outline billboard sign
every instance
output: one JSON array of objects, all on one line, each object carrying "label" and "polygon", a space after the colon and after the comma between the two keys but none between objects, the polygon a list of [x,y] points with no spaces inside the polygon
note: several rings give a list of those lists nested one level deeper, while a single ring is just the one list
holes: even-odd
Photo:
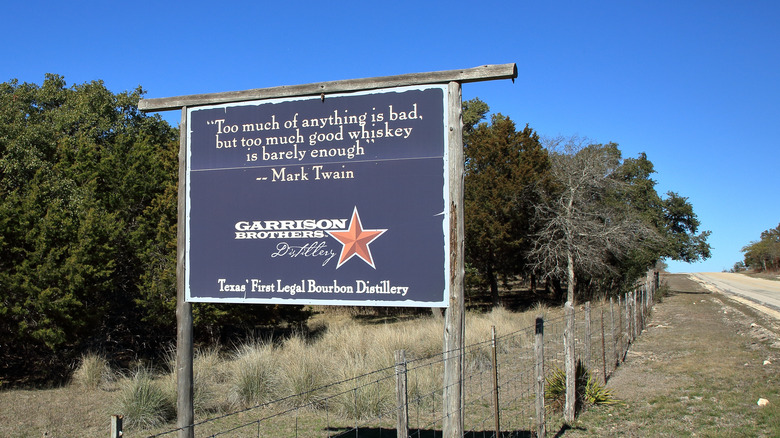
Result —
[{"label": "billboard sign", "polygon": [[447,87],[442,84],[384,89],[336,95],[259,100],[187,108],[187,133],[185,286],[187,302],[443,307],[448,305],[449,275],[449,191],[447,185]]}]

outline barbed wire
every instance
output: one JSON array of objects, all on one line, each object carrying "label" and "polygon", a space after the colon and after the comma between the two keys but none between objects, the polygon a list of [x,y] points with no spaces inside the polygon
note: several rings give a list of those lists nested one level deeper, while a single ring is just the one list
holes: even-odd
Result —
[{"label": "barbed wire", "polygon": [[[448,414],[441,411],[444,385],[431,385],[429,375],[439,375],[448,356],[465,362],[462,385],[464,397],[464,420],[469,430],[488,433],[496,414],[505,421],[503,427],[515,432],[534,430],[536,418],[535,406],[535,372],[534,345],[535,327],[531,325],[476,342],[453,350],[417,357],[409,356],[404,362],[406,378],[410,383],[406,409],[411,410],[409,417],[409,435],[418,437],[440,428]],[[275,419],[295,415],[292,436],[307,436],[312,431],[300,432],[299,424],[300,415],[324,414],[324,436],[340,436],[364,429],[395,430],[395,415],[401,408],[394,398],[390,401],[376,401],[377,407],[370,412],[362,412],[357,399],[363,393],[393,386],[397,372],[396,364],[329,383],[309,390],[222,414],[197,422],[190,426],[168,430],[148,437],[156,438],[193,427],[197,429],[233,418],[242,418],[257,412],[256,418],[245,420],[207,436],[220,437],[253,428],[259,438],[262,425]],[[581,353],[586,348],[586,326],[590,325],[589,360],[586,366],[606,381],[618,366],[631,342],[630,325],[642,323],[631,308],[634,297],[627,296],[616,301],[600,300],[590,304],[590,322],[584,319],[585,312],[578,308],[575,314],[575,349]],[[563,334],[566,323],[565,315],[548,315],[543,318],[544,379],[548,377],[563,364]],[[338,402],[353,397],[351,411],[342,407],[340,412],[332,412]],[[494,343],[496,351],[496,368],[489,357]],[[494,391],[498,391],[499,405],[493,406]],[[499,387],[492,386],[494,372]]]}]

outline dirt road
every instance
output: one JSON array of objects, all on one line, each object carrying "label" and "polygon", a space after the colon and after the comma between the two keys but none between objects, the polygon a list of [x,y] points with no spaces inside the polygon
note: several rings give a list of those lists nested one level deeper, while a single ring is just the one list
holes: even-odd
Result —
[{"label": "dirt road", "polygon": [[692,275],[708,289],[741,298],[748,301],[743,303],[769,314],[780,320],[780,281],[774,281],[749,277],[743,274],[729,273],[697,273]]}]

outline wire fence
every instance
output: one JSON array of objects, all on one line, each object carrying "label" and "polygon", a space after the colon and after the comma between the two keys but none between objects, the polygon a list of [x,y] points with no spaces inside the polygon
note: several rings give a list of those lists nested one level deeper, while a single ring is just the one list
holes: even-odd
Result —
[{"label": "wire fence", "polygon": [[[545,398],[543,381],[559,370],[566,370],[565,345],[567,318],[574,318],[574,354],[592,374],[605,384],[623,360],[630,346],[644,326],[653,298],[654,286],[650,281],[623,295],[578,305],[571,314],[549,311],[547,315],[540,315],[535,325],[508,333],[501,333],[501,327],[494,327],[492,338],[467,345],[453,356],[463,364],[461,412],[444,412],[442,377],[445,357],[454,355],[444,353],[420,357],[407,357],[406,351],[396,351],[393,366],[354,376],[310,390],[197,422],[191,426],[196,436],[213,437],[441,437],[444,417],[463,414],[464,437],[519,437],[544,436],[550,426],[562,423],[562,412],[553,409]],[[173,436],[180,428],[166,431],[149,437]]]}]

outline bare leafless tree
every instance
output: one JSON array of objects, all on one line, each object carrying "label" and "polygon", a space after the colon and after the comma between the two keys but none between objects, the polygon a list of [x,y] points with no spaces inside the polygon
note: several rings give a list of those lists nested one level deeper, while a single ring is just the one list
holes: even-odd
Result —
[{"label": "bare leafless tree", "polygon": [[535,271],[541,273],[543,279],[556,278],[567,280],[567,301],[574,303],[575,280],[577,275],[587,275],[592,278],[607,275],[615,270],[614,261],[626,256],[637,242],[658,239],[655,230],[631,211],[631,206],[624,202],[610,202],[622,189],[623,182],[610,176],[621,164],[620,151],[615,144],[590,144],[584,139],[574,137],[566,139],[560,138],[542,140],[551,157],[551,172],[556,183],[555,188],[542,194],[544,201],[535,205],[535,220],[538,231],[535,236],[531,257]]}]

